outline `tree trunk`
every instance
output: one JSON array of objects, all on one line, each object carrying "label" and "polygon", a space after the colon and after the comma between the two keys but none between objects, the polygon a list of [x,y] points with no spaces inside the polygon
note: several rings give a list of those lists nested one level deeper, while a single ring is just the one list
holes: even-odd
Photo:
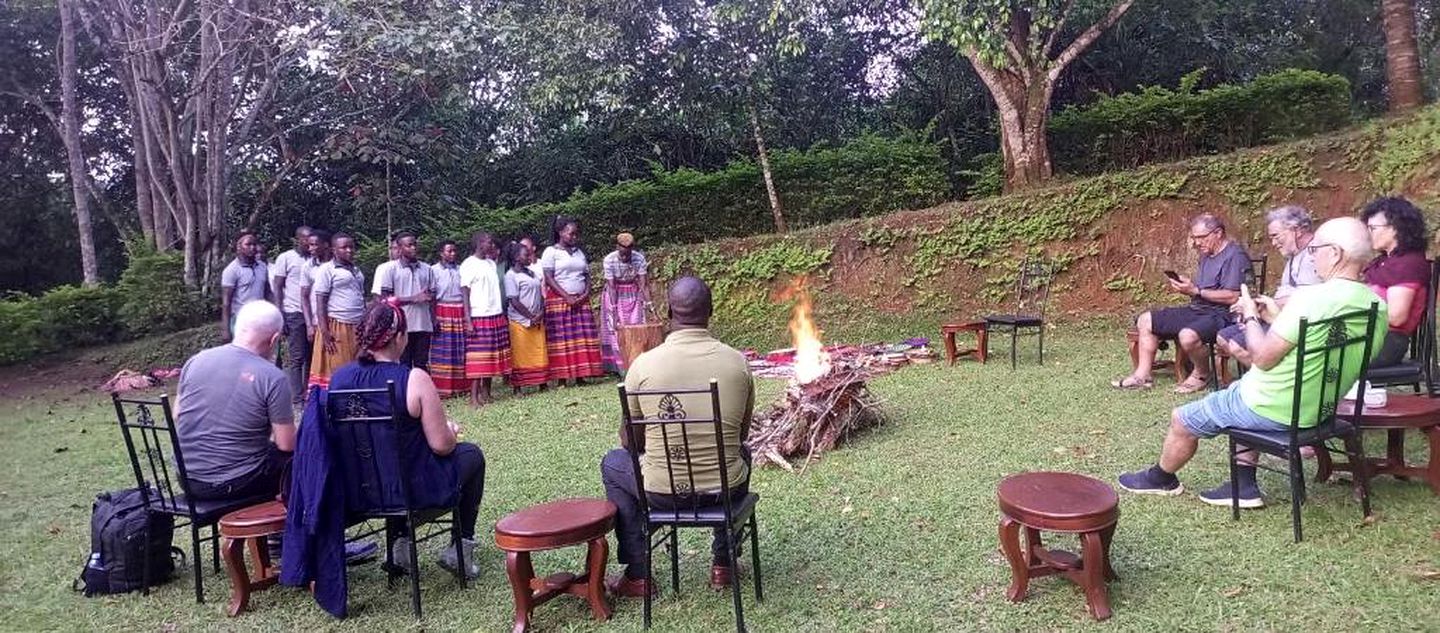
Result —
[{"label": "tree trunk", "polygon": [[60,73],[62,97],[62,131],[63,143],[66,149],[79,241],[84,285],[93,287],[99,284],[98,266],[96,257],[89,200],[86,184],[88,177],[81,144],[79,108],[77,90],[78,71],[76,56],[76,30],[73,0],[58,0],[61,25],[61,46]]},{"label": "tree trunk", "polygon": [[785,234],[788,230],[780,200],[775,186],[767,149],[760,124],[758,113],[758,107],[752,99],[749,109],[749,115],[754,139],[757,149],[757,155],[777,233]]},{"label": "tree trunk", "polygon": [[1047,133],[1050,97],[1054,87],[1039,78],[1036,85],[1016,94],[1010,94],[1002,103],[997,99],[998,113],[1001,123],[1001,143],[1005,169],[1005,191],[1011,192],[1041,183],[1053,176]]},{"label": "tree trunk", "polygon": [[1381,6],[1386,44],[1386,71],[1389,96],[1389,109],[1393,114],[1414,109],[1423,104],[1423,87],[1418,46],[1416,36],[1416,12],[1413,0],[1382,0]]}]

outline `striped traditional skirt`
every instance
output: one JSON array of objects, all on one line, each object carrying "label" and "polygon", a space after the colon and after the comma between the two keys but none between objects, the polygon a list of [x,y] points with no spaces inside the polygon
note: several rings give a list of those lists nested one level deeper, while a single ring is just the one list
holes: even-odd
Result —
[{"label": "striped traditional skirt", "polygon": [[437,303],[435,309],[436,331],[431,343],[429,361],[429,372],[441,397],[459,393],[466,393],[470,390],[471,382],[466,376],[467,337],[466,333],[467,317],[463,304],[451,303]]},{"label": "striped traditional skirt", "polygon": [[546,331],[542,322],[533,322],[531,326],[526,327],[515,321],[509,321],[509,331],[512,353],[512,371],[507,381],[511,386],[519,387],[542,385],[548,382],[548,359],[546,345]]},{"label": "striped traditional skirt", "polygon": [[502,376],[509,373],[511,354],[508,321],[504,313],[488,317],[471,317],[474,333],[467,339],[465,359],[465,377],[471,379],[494,377]]},{"label": "striped traditional skirt", "polygon": [[558,380],[603,376],[599,339],[594,315],[587,303],[572,308],[560,296],[552,294],[547,288],[544,309],[544,315],[549,377]]},{"label": "striped traditional skirt", "polygon": [[328,321],[329,329],[335,340],[335,349],[333,353],[327,352],[317,327],[316,338],[314,342],[308,384],[328,387],[330,377],[336,369],[356,359],[357,350],[356,335],[357,324],[344,323],[331,318]]},{"label": "striped traditional skirt", "polygon": [[612,303],[609,291],[602,295],[602,324],[601,328],[602,362],[606,370],[621,374],[625,370],[623,356],[619,347],[616,328],[621,325],[632,325],[646,322],[645,307],[638,283],[613,283],[616,298]]}]

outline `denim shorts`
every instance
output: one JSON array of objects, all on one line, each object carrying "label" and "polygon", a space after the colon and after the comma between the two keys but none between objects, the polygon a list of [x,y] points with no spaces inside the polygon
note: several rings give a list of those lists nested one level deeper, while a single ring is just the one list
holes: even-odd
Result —
[{"label": "denim shorts", "polygon": [[1182,424],[1193,434],[1202,438],[1216,437],[1222,429],[1237,429],[1268,432],[1284,432],[1290,428],[1287,424],[1278,423],[1256,413],[1245,405],[1241,398],[1239,389],[1240,381],[1237,380],[1226,389],[1210,394],[1199,400],[1183,405],[1177,409],[1177,414]]}]

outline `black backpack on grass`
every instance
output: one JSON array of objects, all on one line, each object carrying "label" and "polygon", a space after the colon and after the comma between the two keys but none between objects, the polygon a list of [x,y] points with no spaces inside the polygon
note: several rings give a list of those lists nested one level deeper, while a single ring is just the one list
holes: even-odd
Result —
[{"label": "black backpack on grass", "polygon": [[[175,567],[175,555],[183,562],[184,553],[171,545],[174,527],[172,516],[148,511],[140,488],[131,488],[118,491],[99,493],[93,505],[91,524],[91,551],[81,575],[75,582],[74,588],[88,596],[124,593],[144,589],[147,566],[150,587],[169,581]],[[145,560],[147,540],[149,544],[149,561]],[[151,497],[159,496],[152,490]]]}]

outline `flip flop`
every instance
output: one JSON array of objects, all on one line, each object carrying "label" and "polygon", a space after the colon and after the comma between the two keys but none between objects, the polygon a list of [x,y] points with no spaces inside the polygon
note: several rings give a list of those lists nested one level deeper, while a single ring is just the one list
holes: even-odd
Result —
[{"label": "flip flop", "polygon": [[1198,392],[1207,388],[1208,383],[1203,380],[1196,383],[1187,378],[1185,381],[1177,385],[1173,390],[1174,393],[1181,394],[1189,394]]},{"label": "flip flop", "polygon": [[1126,376],[1113,380],[1110,383],[1113,388],[1124,390],[1144,390],[1153,387],[1153,380],[1141,381],[1135,380],[1132,376]]}]

